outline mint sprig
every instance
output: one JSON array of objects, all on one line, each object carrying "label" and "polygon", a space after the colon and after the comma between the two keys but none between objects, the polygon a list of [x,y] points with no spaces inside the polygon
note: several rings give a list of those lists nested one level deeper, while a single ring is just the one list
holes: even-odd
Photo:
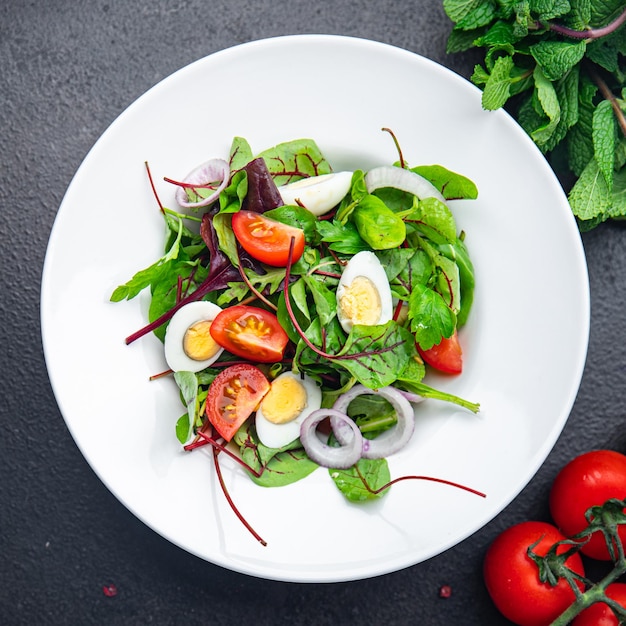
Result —
[{"label": "mint sprig", "polygon": [[454,25],[448,39],[447,52],[456,53],[475,48],[484,49],[484,62],[475,67],[471,80],[482,89],[482,107],[488,110],[507,108],[542,151],[559,177],[568,195],[569,203],[581,230],[589,230],[609,219],[626,219],[626,9],[622,0],[443,0],[443,7]]}]

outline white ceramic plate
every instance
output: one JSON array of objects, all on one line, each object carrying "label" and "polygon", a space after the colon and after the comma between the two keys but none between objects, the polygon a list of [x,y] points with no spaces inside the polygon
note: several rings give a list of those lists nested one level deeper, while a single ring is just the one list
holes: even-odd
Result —
[{"label": "white ceramic plate", "polygon": [[[125,506],[159,534],[193,554],[230,569],[265,578],[290,581],[345,581],[388,573],[426,560],[468,537],[499,513],[531,479],[550,451],[565,424],[577,392],[586,355],[589,320],[588,276],[580,238],[562,189],[538,150],[507,113],[482,111],[479,90],[454,73],[420,56],[383,44],[345,37],[312,35],[277,38],[242,45],[203,58],[162,81],[134,103],[111,125],[84,160],[65,196],[51,234],[43,276],[41,313],[45,355],[54,393],[71,433],[93,470]],[[160,343],[151,335],[126,347],[123,338],[146,323],[146,297],[113,305],[108,299],[114,288],[161,256],[163,225],[145,175],[144,162],[149,162],[163,201],[173,207],[173,192],[162,176],[180,177],[207,158],[227,155],[233,135],[246,137],[255,152],[299,136],[314,138],[336,170],[390,163],[398,157],[384,126],[394,129],[408,161],[413,165],[439,163],[468,176],[478,184],[479,200],[452,204],[475,264],[477,282],[475,308],[460,337],[465,347],[465,371],[460,377],[431,379],[430,383],[482,404],[478,416],[431,400],[420,406],[417,432],[408,448],[390,459],[391,475],[425,474],[463,483],[487,493],[486,499],[443,485],[415,481],[397,484],[379,503],[348,505],[323,469],[293,486],[268,490],[255,486],[233,463],[222,462],[230,493],[246,518],[268,543],[259,545],[238,522],[219,491],[208,452],[183,453],[174,436],[174,422],[183,412],[173,380],[148,381],[148,376],[166,369]]]}]

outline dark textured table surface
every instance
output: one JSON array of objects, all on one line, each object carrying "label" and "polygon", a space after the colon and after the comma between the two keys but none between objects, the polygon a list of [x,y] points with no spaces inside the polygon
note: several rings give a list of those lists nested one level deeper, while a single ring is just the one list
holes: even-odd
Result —
[{"label": "dark textured table surface", "polygon": [[[0,18],[0,173],[2,257],[1,315],[2,429],[0,448],[0,622],[4,624],[234,624],[450,624],[477,625],[507,623],[493,607],[482,584],[481,567],[485,548],[503,528],[525,519],[546,519],[548,487],[560,467],[575,455],[590,448],[609,447],[626,452],[623,391],[626,386],[626,359],[624,293],[626,286],[626,229],[610,223],[582,236],[589,266],[592,311],[588,358],[579,394],[563,433],[545,463],[524,490],[498,517],[459,545],[426,562],[395,573],[358,582],[331,584],[294,584],[266,581],[234,573],[193,557],[156,534],[125,509],[97,478],[70,437],[51,390],[42,353],[39,317],[40,281],[47,241],[59,204],[80,162],[104,130],[139,95],[172,72],[205,55],[243,42],[279,35],[303,33],[345,34],[385,42],[422,54],[469,78],[475,59],[468,55],[447,56],[444,47],[451,25],[437,0],[414,0],[380,4],[362,0],[341,2],[216,0],[208,3],[197,0],[51,0],[44,2],[5,0]],[[442,584],[451,586],[450,598],[438,597]],[[102,589],[113,584],[118,594],[109,598]]]}]

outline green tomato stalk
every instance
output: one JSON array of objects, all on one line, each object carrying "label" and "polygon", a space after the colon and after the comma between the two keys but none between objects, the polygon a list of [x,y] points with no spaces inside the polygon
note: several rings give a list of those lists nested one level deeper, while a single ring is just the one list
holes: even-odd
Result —
[{"label": "green tomato stalk", "polygon": [[[591,507],[586,514],[588,525],[583,531],[573,537],[555,543],[543,557],[533,552],[534,545],[529,547],[528,555],[538,566],[540,580],[554,586],[562,579],[566,580],[576,594],[576,600],[556,619],[552,622],[551,626],[566,626],[582,611],[597,602],[603,602],[609,606],[620,620],[626,620],[626,609],[606,595],[606,588],[626,573],[626,554],[618,531],[620,525],[626,524],[626,500],[610,499],[602,505]],[[565,565],[568,558],[581,549],[592,534],[600,531],[604,536],[614,567],[605,577],[595,583],[575,573]],[[558,549],[564,545],[569,547],[563,553],[557,554]],[[581,581],[587,589],[582,593],[579,587]]]}]

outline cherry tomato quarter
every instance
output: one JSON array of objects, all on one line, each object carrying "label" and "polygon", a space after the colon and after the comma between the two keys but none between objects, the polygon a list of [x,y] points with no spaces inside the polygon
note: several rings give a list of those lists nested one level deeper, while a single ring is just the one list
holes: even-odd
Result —
[{"label": "cherry tomato quarter", "polygon": [[450,338],[442,338],[440,343],[427,350],[422,350],[418,345],[418,351],[423,360],[429,365],[442,372],[450,374],[458,374],[462,372],[462,367],[463,363],[462,356],[462,350],[458,338],[456,329]]},{"label": "cherry tomato quarter", "polygon": [[[619,620],[615,614],[607,604],[603,602],[597,602],[581,612],[572,622],[572,626],[619,626]],[[611,583],[606,590],[606,595],[617,602],[626,609],[626,583]]]},{"label": "cherry tomato quarter", "polygon": [[287,335],[274,314],[263,309],[244,305],[237,305],[222,310],[214,319],[210,328],[210,333],[214,340],[226,350],[237,356],[260,363],[273,363],[279,361],[283,358],[284,351],[289,340]]},{"label": "cherry tomato quarter", "polygon": [[[603,504],[611,498],[626,499],[626,456],[618,452],[610,450],[594,450],[579,455],[562,468],[553,483],[549,498],[550,512],[557,527],[567,536],[572,536],[582,531],[588,524],[584,514],[590,507]],[[582,553],[592,558],[600,560],[609,560],[610,556],[602,533],[597,531],[581,549]],[[619,533],[622,543],[626,546],[626,526],[620,526]]]},{"label": "cherry tomato quarter", "polygon": [[209,421],[217,431],[226,441],[230,441],[233,436],[244,422],[256,409],[258,405],[270,388],[270,384],[262,371],[252,365],[244,364],[236,364],[222,370],[214,379],[209,388],[205,405],[205,413]]},{"label": "cherry tomato quarter", "polygon": [[[498,610],[508,619],[519,626],[547,626],[575,600],[574,592],[565,580],[560,580],[556,586],[541,582],[537,565],[527,554],[528,548],[537,542],[532,551],[543,557],[553,544],[565,538],[557,528],[549,523],[537,521],[525,521],[505,530],[495,539],[486,552],[483,568],[484,581],[489,594]],[[584,572],[582,560],[579,554],[575,553],[567,559],[568,567],[582,576]],[[568,549],[564,545],[563,552]]]},{"label": "cherry tomato quarter", "polygon": [[285,267],[288,261],[291,239],[295,239],[292,254],[292,262],[296,262],[303,254],[305,243],[304,230],[291,226],[266,217],[262,214],[254,211],[240,210],[232,215],[232,228],[237,240],[248,254],[265,264],[278,267]]}]

